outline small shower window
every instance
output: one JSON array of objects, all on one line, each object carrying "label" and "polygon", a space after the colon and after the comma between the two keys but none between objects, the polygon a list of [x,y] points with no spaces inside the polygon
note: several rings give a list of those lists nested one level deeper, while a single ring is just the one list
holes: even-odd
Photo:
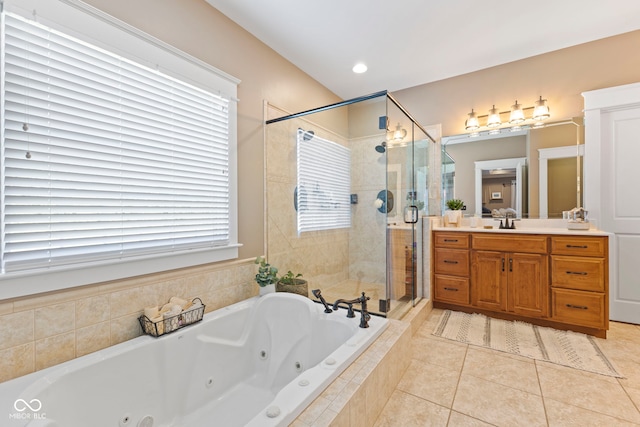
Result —
[{"label": "small shower window", "polygon": [[349,228],[351,224],[350,205],[350,150],[338,143],[321,138],[299,128],[297,134],[297,225],[298,233],[343,228]]}]

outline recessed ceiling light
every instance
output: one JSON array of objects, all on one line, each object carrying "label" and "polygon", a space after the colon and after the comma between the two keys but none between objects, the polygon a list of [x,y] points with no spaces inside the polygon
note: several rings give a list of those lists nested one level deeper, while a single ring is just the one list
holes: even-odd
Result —
[{"label": "recessed ceiling light", "polygon": [[353,72],[358,74],[366,72],[368,68],[367,67],[364,63],[357,63],[352,69]]}]

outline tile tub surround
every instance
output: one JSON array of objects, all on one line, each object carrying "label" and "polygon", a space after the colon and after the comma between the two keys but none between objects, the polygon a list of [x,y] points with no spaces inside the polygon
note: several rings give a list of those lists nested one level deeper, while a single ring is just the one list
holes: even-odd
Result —
[{"label": "tile tub surround", "polygon": [[173,295],[188,298],[200,297],[206,305],[207,313],[259,294],[254,280],[255,270],[254,258],[250,259],[207,265],[87,286],[56,292],[0,301],[0,382],[31,373],[137,337],[142,333],[137,319],[145,307],[165,304]]},{"label": "tile tub surround", "polygon": [[389,319],[389,325],[384,333],[307,407],[290,426],[294,427],[325,426],[345,427],[372,426],[375,422],[409,365],[411,356],[411,323]]},{"label": "tile tub surround", "polygon": [[422,300],[400,320],[390,319],[388,328],[362,355],[317,398],[309,406],[291,425],[291,427],[323,426],[344,427],[371,427],[387,403],[410,364],[411,358],[411,343],[412,337],[427,318],[432,308],[431,301]]}]

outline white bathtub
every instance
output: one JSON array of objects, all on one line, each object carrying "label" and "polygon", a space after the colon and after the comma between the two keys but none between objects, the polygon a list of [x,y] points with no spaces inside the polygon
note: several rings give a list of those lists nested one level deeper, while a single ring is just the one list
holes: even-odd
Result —
[{"label": "white bathtub", "polygon": [[388,323],[386,319],[372,316],[367,329],[359,328],[359,312],[355,318],[346,318],[346,309],[325,315],[323,306],[295,294],[277,293],[247,300],[205,315],[203,321],[160,338],[144,336],[80,358],[0,384],[0,425],[39,427],[133,427],[286,426],[383,332]]}]

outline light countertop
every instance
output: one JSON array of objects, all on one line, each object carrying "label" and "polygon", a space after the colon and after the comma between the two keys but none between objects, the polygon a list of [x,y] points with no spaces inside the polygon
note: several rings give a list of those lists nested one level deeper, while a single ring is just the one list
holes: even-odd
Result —
[{"label": "light countertop", "polygon": [[571,230],[566,228],[554,227],[524,227],[520,226],[520,222],[516,222],[516,229],[499,229],[499,224],[494,225],[492,229],[486,229],[482,226],[474,227],[467,226],[455,227],[451,227],[437,226],[433,227],[433,231],[462,232],[485,233],[516,234],[545,234],[564,235],[587,236],[608,236],[609,233],[596,229],[582,230]]}]

